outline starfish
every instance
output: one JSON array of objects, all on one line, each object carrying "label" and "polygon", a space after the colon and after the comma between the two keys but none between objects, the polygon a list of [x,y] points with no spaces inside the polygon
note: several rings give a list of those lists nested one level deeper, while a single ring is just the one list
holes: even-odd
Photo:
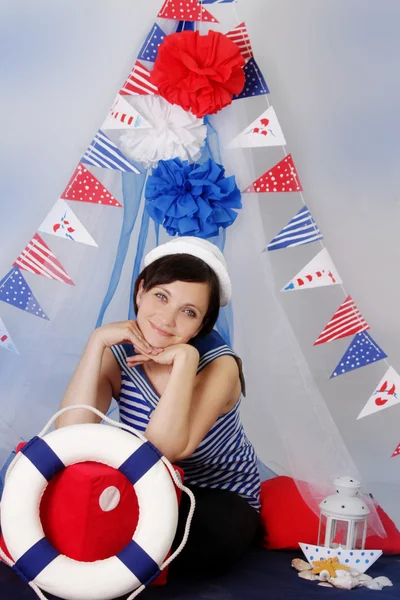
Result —
[{"label": "starfish", "polygon": [[328,571],[331,577],[336,577],[336,570],[344,570],[348,571],[351,569],[348,567],[340,564],[337,556],[332,558],[324,559],[317,561],[311,561],[315,568],[311,572],[314,574],[318,574],[324,570]]}]

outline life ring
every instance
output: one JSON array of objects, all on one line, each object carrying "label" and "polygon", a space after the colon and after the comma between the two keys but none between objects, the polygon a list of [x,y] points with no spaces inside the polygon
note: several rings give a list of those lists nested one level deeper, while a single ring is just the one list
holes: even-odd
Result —
[{"label": "life ring", "polygon": [[[14,569],[27,583],[33,582],[40,588],[54,595],[71,600],[108,600],[131,592],[140,586],[149,584],[160,572],[160,567],[171,547],[176,530],[178,518],[178,505],[174,486],[168,470],[161,460],[162,455],[151,443],[120,429],[98,424],[80,424],[59,429],[41,437],[35,437],[22,449],[20,458],[7,476],[1,504],[1,526],[6,545],[15,562]],[[115,556],[90,563],[79,562],[58,553],[45,537],[39,515],[40,501],[46,487],[55,474],[67,466],[84,461],[93,461],[106,464],[117,469],[127,477],[134,487],[139,506],[139,521],[131,541]]]}]

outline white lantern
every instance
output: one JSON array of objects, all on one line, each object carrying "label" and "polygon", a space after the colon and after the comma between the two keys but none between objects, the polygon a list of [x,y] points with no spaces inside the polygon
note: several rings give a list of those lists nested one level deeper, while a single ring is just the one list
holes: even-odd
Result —
[{"label": "white lantern", "polygon": [[348,550],[364,549],[367,529],[367,519],[370,511],[365,502],[360,496],[359,490],[361,486],[360,482],[353,478],[349,477],[341,477],[334,480],[334,484],[336,493],[324,499],[320,504],[321,511],[318,536],[318,545],[331,548],[336,548],[340,546]]}]

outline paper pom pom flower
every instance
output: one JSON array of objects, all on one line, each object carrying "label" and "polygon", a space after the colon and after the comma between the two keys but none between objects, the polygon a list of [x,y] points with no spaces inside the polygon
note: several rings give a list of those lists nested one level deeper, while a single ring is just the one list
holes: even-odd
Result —
[{"label": "paper pom pom flower", "polygon": [[225,177],[224,167],[209,159],[203,164],[190,164],[177,158],[169,161],[160,161],[158,166],[148,179],[145,192],[146,200],[146,209],[155,222],[162,224],[169,234],[182,236],[189,235],[205,238],[217,235],[220,227],[225,228],[231,225],[235,220],[238,214],[233,210],[242,208],[240,192],[236,184],[234,176]]},{"label": "paper pom pom flower", "polygon": [[239,94],[243,89],[245,82],[245,75],[243,69],[245,61],[241,54],[238,46],[222,33],[210,30],[207,35],[200,36],[198,31],[184,31],[168,35],[160,46],[151,77],[152,82],[158,87],[159,94],[165,98],[172,104],[177,104],[198,117],[215,113],[231,103],[233,94]]},{"label": "paper pom pom flower", "polygon": [[159,160],[165,160],[177,157],[190,162],[194,162],[200,157],[201,149],[205,142],[207,131],[202,119],[198,119],[193,115],[184,111],[181,107],[171,105],[161,97],[148,95],[135,99],[135,108],[149,123],[153,127],[149,128],[126,130],[119,140],[120,147],[127,157],[148,167],[157,165]]}]

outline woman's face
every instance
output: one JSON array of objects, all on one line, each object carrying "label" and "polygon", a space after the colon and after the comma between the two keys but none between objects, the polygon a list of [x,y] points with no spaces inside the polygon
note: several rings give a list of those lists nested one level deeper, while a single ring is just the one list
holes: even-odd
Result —
[{"label": "woman's face", "polygon": [[167,284],[162,284],[147,291],[143,291],[143,281],[142,281],[136,298],[138,307],[137,322],[146,340],[155,347],[162,348],[181,343],[186,343],[199,332],[208,309],[210,291],[208,283],[175,281]]}]

